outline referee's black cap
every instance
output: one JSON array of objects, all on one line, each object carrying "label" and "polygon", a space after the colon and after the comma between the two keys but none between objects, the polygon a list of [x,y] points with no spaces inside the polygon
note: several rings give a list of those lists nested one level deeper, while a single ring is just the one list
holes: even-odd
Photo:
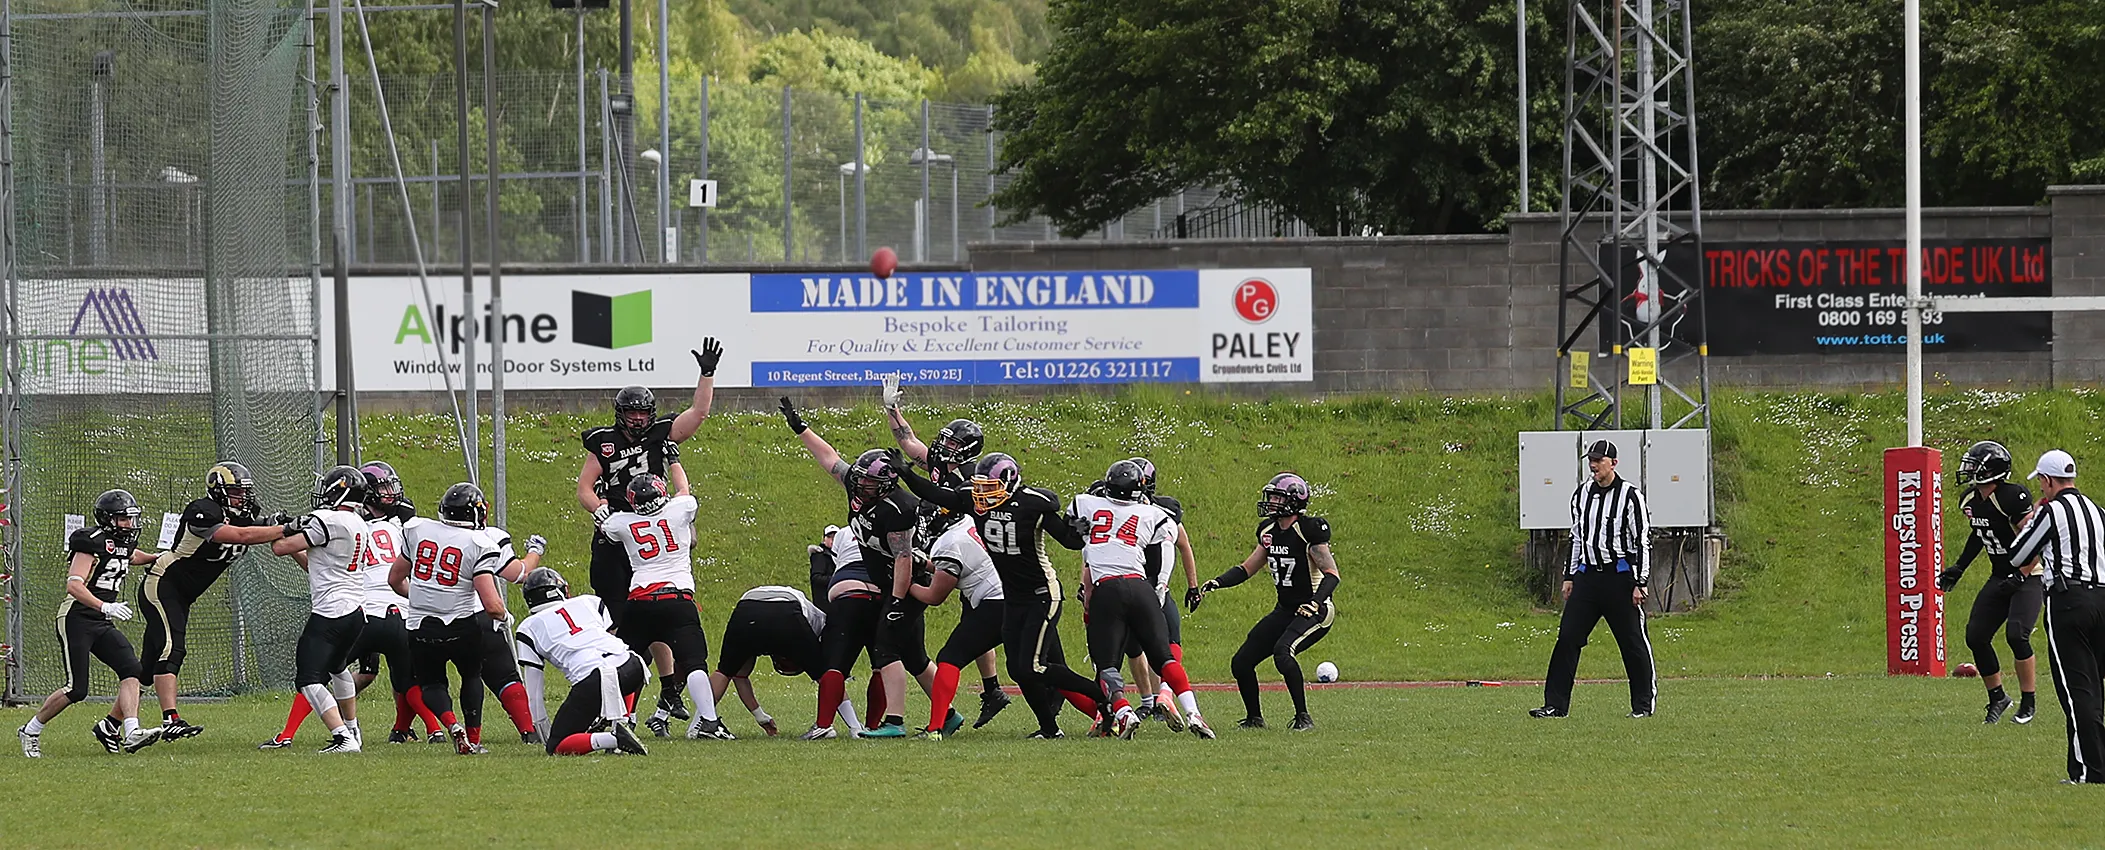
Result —
[{"label": "referee's black cap", "polygon": [[1603,458],[1612,459],[1617,458],[1617,450],[1615,445],[1609,441],[1604,439],[1593,442],[1587,450],[1586,455],[1589,459],[1599,459]]}]

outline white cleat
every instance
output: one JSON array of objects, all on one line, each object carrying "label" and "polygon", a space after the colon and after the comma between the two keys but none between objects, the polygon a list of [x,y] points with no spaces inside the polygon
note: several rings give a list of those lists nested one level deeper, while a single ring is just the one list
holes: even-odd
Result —
[{"label": "white cleat", "polygon": [[347,733],[332,735],[331,742],[318,752],[327,754],[358,753],[362,751],[361,746],[355,736]]},{"label": "white cleat", "polygon": [[697,718],[688,728],[686,738],[693,740],[736,740],[735,735],[728,731],[719,720],[709,720]]},{"label": "white cleat", "polygon": [[158,726],[139,729],[125,735],[122,744],[122,751],[128,754],[135,753],[160,740],[162,730]]},{"label": "white cleat", "polygon": [[800,736],[800,740],[810,741],[835,739],[839,735],[833,727],[813,725],[807,732]]},{"label": "white cleat", "polygon": [[18,736],[24,757],[29,758],[41,758],[40,735],[28,732],[26,726],[18,729]]}]

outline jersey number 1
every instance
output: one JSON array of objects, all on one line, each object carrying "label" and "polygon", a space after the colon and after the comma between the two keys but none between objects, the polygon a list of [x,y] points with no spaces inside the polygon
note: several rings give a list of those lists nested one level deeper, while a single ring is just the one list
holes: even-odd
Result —
[{"label": "jersey number 1", "polygon": [[569,629],[569,634],[573,635],[580,634],[582,630],[574,621],[569,613],[566,609],[558,608],[558,613],[565,622]]}]

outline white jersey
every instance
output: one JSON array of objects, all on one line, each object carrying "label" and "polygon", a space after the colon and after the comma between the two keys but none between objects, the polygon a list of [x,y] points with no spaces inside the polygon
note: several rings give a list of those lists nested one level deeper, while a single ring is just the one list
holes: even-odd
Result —
[{"label": "white jersey", "polygon": [[409,605],[408,600],[394,591],[388,580],[389,573],[402,551],[402,520],[391,517],[367,522],[370,538],[367,556],[359,567],[364,573],[364,612],[370,618],[385,618],[391,606],[407,615]]},{"label": "white jersey", "polygon": [[1163,508],[1143,502],[1129,502],[1084,493],[1076,496],[1068,511],[1069,518],[1085,523],[1083,555],[1091,583],[1118,576],[1145,578],[1145,558],[1143,550],[1163,542],[1175,525]]},{"label": "white jersey", "polygon": [[950,573],[958,579],[957,590],[969,605],[976,608],[988,600],[1003,600],[1003,593],[999,576],[972,522],[960,520],[938,537],[928,553],[932,568]]},{"label": "white jersey", "polygon": [[859,564],[862,560],[862,548],[854,535],[847,529],[842,529],[833,536],[832,553],[836,571],[853,564]]},{"label": "white jersey", "polygon": [[627,553],[633,571],[630,586],[632,591],[675,589],[692,592],[695,587],[691,557],[693,525],[698,509],[696,500],[691,494],[670,498],[656,514],[646,515],[628,511],[613,513],[600,527],[607,537],[622,544]]},{"label": "white jersey", "polygon": [[474,586],[474,577],[483,574],[494,574],[516,558],[507,532],[494,526],[475,529],[457,526],[420,516],[405,523],[403,530],[403,551],[410,564],[407,627],[418,628],[428,616],[449,624],[484,609]]},{"label": "white jersey", "polygon": [[794,602],[800,605],[807,621],[816,635],[823,633],[826,621],[826,614],[809,600],[802,591],[786,586],[760,586],[743,593],[739,601]]},{"label": "white jersey", "polygon": [[364,577],[359,574],[365,567],[370,538],[366,521],[353,510],[324,509],[315,511],[301,518],[302,529],[309,545],[307,552],[311,612],[326,617],[340,617],[359,611],[364,601]]},{"label": "white jersey", "polygon": [[574,684],[598,669],[607,658],[625,659],[631,652],[623,641],[611,634],[612,623],[604,603],[598,596],[582,595],[537,610],[520,623],[515,637],[520,664],[534,666],[553,665]]}]

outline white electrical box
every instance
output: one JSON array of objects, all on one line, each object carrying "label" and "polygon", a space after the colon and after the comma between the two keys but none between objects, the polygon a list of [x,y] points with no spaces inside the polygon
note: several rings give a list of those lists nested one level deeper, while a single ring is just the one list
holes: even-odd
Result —
[{"label": "white electrical box", "polygon": [[1710,448],[1707,430],[1693,429],[1649,430],[1645,435],[1646,476],[1638,480],[1647,498],[1653,527],[1707,527],[1712,521],[1712,492],[1710,476]]},{"label": "white electrical box", "polygon": [[[1617,473],[1619,477],[1637,484],[1641,489],[1645,484],[1643,473],[1647,464],[1644,455],[1644,429],[1608,430],[1582,432],[1582,439],[1578,450],[1581,454],[1577,461],[1581,467],[1581,476],[1590,476],[1583,454],[1596,440],[1607,440],[1617,448]],[[1569,527],[1568,515],[1564,527]]]},{"label": "white electrical box", "polygon": [[1579,431],[1533,431],[1519,433],[1519,490],[1521,527],[1528,530],[1570,528],[1570,499],[1583,475],[1583,464],[1580,456]]}]

